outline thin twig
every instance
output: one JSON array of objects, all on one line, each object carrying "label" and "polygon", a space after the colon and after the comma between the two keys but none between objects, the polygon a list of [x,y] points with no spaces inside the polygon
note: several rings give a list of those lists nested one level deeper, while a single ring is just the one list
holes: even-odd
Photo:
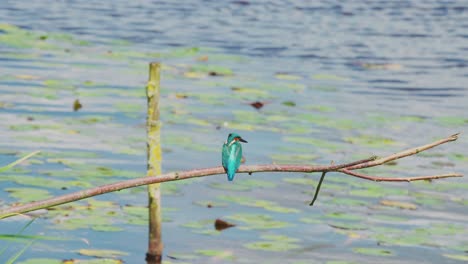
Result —
[{"label": "thin twig", "polygon": [[414,155],[418,153],[437,146],[445,143],[457,140],[460,133],[455,134],[443,139],[441,139],[432,143],[417,147],[393,154],[383,158],[379,158],[373,161],[352,166],[346,168],[349,170],[353,170],[372,167],[376,166],[398,159],[408,156]]},{"label": "thin twig", "polygon": [[355,177],[378,182],[407,182],[425,180],[431,180],[444,178],[455,177],[463,177],[463,175],[462,174],[454,173],[435,175],[426,176],[404,177],[380,177],[372,176],[348,170],[349,169],[341,169],[338,171]]},{"label": "thin twig", "polygon": [[309,205],[312,206],[313,206],[314,202],[317,200],[319,191],[320,191],[320,188],[326,174],[326,172],[323,172],[320,179],[318,184],[316,188],[316,189],[313,199]]}]

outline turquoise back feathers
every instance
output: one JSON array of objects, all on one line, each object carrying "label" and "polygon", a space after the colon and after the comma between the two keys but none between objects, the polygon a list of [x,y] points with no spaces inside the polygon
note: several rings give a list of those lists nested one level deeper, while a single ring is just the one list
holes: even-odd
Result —
[{"label": "turquoise back feathers", "polygon": [[240,142],[244,142],[247,143],[247,141],[241,138],[238,134],[234,133],[229,133],[227,140],[223,145],[222,150],[222,164],[227,174],[229,181],[233,181],[235,173],[239,167],[241,163],[242,155],[242,147]]}]

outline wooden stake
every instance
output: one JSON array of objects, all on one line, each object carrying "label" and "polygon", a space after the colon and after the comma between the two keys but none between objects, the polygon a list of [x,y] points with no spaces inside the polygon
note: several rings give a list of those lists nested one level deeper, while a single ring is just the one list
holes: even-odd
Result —
[{"label": "wooden stake", "polygon": [[[146,88],[148,109],[147,110],[147,176],[157,176],[161,174],[161,162],[162,158],[160,136],[160,129],[161,127],[159,105],[160,95],[160,73],[161,65],[160,63],[152,62],[149,66],[149,80]],[[161,211],[161,199],[160,184],[158,183],[148,185],[149,209],[149,238],[148,251],[146,255],[146,260],[148,264],[161,264],[163,245],[161,238],[161,226],[162,222]]]}]

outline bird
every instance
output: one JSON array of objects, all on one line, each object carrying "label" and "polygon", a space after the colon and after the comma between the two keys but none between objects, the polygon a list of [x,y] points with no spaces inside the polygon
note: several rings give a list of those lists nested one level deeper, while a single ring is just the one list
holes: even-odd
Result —
[{"label": "bird", "polygon": [[222,165],[227,173],[228,181],[233,181],[235,173],[239,167],[241,163],[242,155],[242,147],[240,142],[249,143],[239,135],[235,133],[230,133],[227,138],[226,142],[223,144],[222,151]]}]

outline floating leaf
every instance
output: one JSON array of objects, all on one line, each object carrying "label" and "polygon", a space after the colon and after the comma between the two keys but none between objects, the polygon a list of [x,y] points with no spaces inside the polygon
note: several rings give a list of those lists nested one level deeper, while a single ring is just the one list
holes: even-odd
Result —
[{"label": "floating leaf", "polygon": [[442,116],[444,117],[440,117],[436,118],[437,122],[442,125],[447,126],[462,126],[468,124],[468,118],[460,116]]},{"label": "floating leaf", "polygon": [[210,250],[205,249],[203,250],[196,250],[195,252],[200,255],[211,257],[214,257],[218,259],[230,260],[234,260],[235,258],[232,252],[224,250]]},{"label": "floating leaf", "polygon": [[372,70],[390,70],[397,71],[403,69],[403,67],[401,64],[389,63],[367,63],[358,62],[356,65],[365,69]]},{"label": "floating leaf", "polygon": [[80,99],[75,99],[73,105],[73,109],[75,112],[81,109],[83,106],[79,100]]},{"label": "floating leaf", "polygon": [[328,224],[328,225],[336,229],[347,230],[366,230],[368,227],[366,225],[357,223],[345,222],[340,222],[334,221],[329,223]]},{"label": "floating leaf", "polygon": [[288,207],[283,207],[274,202],[265,200],[253,199],[248,197],[242,196],[220,196],[220,199],[227,201],[234,202],[242,205],[254,207],[259,207],[269,211],[279,212],[282,213],[296,213],[301,212],[297,209]]},{"label": "floating leaf", "polygon": [[195,201],[194,204],[204,207],[210,208],[217,207],[226,207],[229,205],[226,203],[221,202],[207,201]]},{"label": "floating leaf", "polygon": [[320,80],[326,80],[341,81],[346,80],[346,78],[339,76],[331,74],[313,74],[315,75],[311,75],[312,80],[313,79]]},{"label": "floating leaf", "polygon": [[249,230],[252,229],[271,229],[282,228],[292,225],[286,222],[273,220],[272,216],[266,215],[256,214],[240,213],[242,214],[237,214],[226,217],[235,221],[240,221],[245,223],[246,225],[239,226],[239,229]]},{"label": "floating leaf", "polygon": [[343,212],[333,212],[325,215],[323,217],[335,219],[345,220],[352,221],[362,220],[364,217],[360,215]]},{"label": "floating leaf", "polygon": [[299,144],[306,144],[315,146],[317,148],[321,148],[333,150],[339,149],[339,148],[338,144],[331,143],[325,140],[321,140],[310,136],[311,137],[309,137],[288,136],[287,136],[282,139],[287,142],[291,142]]},{"label": "floating leaf", "polygon": [[455,254],[443,254],[443,256],[448,258],[462,261],[467,261],[468,263],[468,257],[467,255]]},{"label": "floating leaf", "polygon": [[244,94],[250,96],[254,96],[261,97],[263,98],[268,96],[269,94],[268,92],[260,89],[245,87],[232,87],[231,90],[235,92],[240,94]]},{"label": "floating leaf", "polygon": [[33,259],[28,259],[24,261],[18,262],[18,264],[61,264],[65,263],[61,260],[48,258],[31,258]]},{"label": "floating leaf", "polygon": [[345,138],[345,141],[356,145],[372,147],[376,148],[380,148],[384,147],[388,145],[395,145],[396,143],[393,139],[381,137],[380,136],[368,135],[360,135],[356,137],[349,137]]},{"label": "floating leaf", "polygon": [[200,72],[205,73],[212,76],[226,76],[233,75],[233,74],[232,70],[226,67],[213,65],[206,65],[199,64],[191,66],[191,71],[196,72]]},{"label": "floating leaf", "polygon": [[248,104],[250,105],[256,109],[261,109],[265,104],[264,102],[256,101]]},{"label": "floating leaf", "polygon": [[458,161],[468,162],[468,156],[460,153],[453,153],[448,156]]},{"label": "floating leaf", "polygon": [[52,197],[51,196],[51,195],[47,190],[32,188],[22,188],[19,187],[15,188],[9,188],[3,189],[7,192],[10,193],[10,196],[18,200],[19,202],[24,203],[41,200]]},{"label": "floating leaf", "polygon": [[308,178],[283,178],[282,180],[289,183],[294,184],[301,185],[314,186],[317,182],[315,180]]},{"label": "floating leaf", "polygon": [[319,158],[319,155],[311,154],[287,154],[281,153],[283,154],[272,154],[272,158],[274,162],[274,163],[278,163],[291,164],[295,163],[296,164],[309,164],[313,161]]},{"label": "floating leaf", "polygon": [[51,188],[60,189],[66,188],[72,186],[78,186],[86,188],[93,185],[87,182],[77,181],[67,181],[42,177],[35,176],[13,175],[11,176],[3,176],[7,179],[20,185]]},{"label": "floating leaf", "polygon": [[78,252],[80,255],[96,257],[103,258],[113,258],[122,256],[126,256],[129,254],[126,252],[114,250],[110,250],[90,249],[80,249]]},{"label": "floating leaf", "polygon": [[296,103],[292,101],[285,101],[281,103],[286,106],[292,107],[296,106]]},{"label": "floating leaf", "polygon": [[381,200],[380,203],[382,205],[392,207],[396,207],[401,209],[416,210],[417,208],[418,207],[414,204],[405,202],[389,200]]},{"label": "floating leaf", "polygon": [[301,79],[301,76],[289,74],[290,73],[276,73],[275,76],[275,78],[282,80],[297,80]]},{"label": "floating leaf", "polygon": [[216,219],[214,225],[214,226],[217,231],[221,231],[231,227],[233,227],[236,225],[231,223],[230,223],[221,219]]},{"label": "floating leaf", "polygon": [[352,249],[354,252],[366,255],[379,256],[392,256],[394,255],[392,251],[384,249],[378,248],[366,248],[361,247],[357,248],[354,248]]},{"label": "floating leaf", "polygon": [[280,235],[261,235],[262,241],[253,242],[245,244],[246,248],[257,250],[274,251],[278,252],[285,251],[289,251],[295,249],[300,248],[300,245],[298,245],[299,239],[289,237]]},{"label": "floating leaf", "polygon": [[[180,253],[176,253],[170,252],[172,253],[167,254],[167,256],[169,259],[178,260],[194,260],[198,258],[199,258],[199,256],[192,254]],[[163,263],[165,263],[164,261]]]}]

